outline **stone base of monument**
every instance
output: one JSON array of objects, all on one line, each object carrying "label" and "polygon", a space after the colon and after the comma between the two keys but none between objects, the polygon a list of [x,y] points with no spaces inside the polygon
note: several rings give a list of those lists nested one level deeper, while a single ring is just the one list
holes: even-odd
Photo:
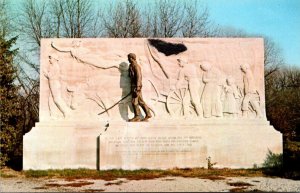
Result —
[{"label": "stone base of monument", "polygon": [[121,169],[139,169],[143,168],[154,169],[180,168],[207,167],[209,156],[211,162],[216,162],[215,167],[222,168],[226,167],[231,168],[251,168],[255,164],[259,165],[263,163],[269,150],[275,153],[282,153],[282,135],[271,126],[267,121],[259,120],[223,120],[214,119],[210,120],[199,120],[195,121],[191,120],[181,121],[171,120],[168,122],[153,122],[125,123],[123,126],[119,125],[114,127],[113,122],[109,131],[100,136],[100,170],[120,168]]},{"label": "stone base of monument", "polygon": [[34,169],[57,169],[74,168],[72,169],[85,168],[96,169],[98,161],[97,151],[97,138],[103,129],[103,123],[92,122],[60,121],[50,121],[48,122],[36,123],[36,126],[32,128],[32,130],[23,137],[23,170]]},{"label": "stone base of monument", "polygon": [[271,126],[268,121],[255,119],[235,120],[212,119],[208,120],[171,120],[167,122],[158,121],[131,123],[120,121],[111,121],[108,127],[104,128],[104,123],[91,122],[82,125],[71,122],[38,123],[34,129],[24,136],[24,160],[23,165],[25,170],[30,169],[52,169],[75,168],[85,168],[105,170],[112,169],[126,169],[131,170],[144,168],[151,169],[155,169],[207,167],[209,158],[216,168],[251,168],[255,164],[259,165],[263,163],[269,150],[275,153],[282,153],[282,135]]}]

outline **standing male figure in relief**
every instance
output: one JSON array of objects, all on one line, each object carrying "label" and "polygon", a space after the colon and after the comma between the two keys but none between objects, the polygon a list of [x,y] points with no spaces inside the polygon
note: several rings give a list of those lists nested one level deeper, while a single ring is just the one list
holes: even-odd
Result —
[{"label": "standing male figure in relief", "polygon": [[[138,65],[136,60],[136,56],[134,53],[130,53],[129,55],[128,53],[128,60],[130,64],[129,69],[129,74],[131,81],[131,87],[132,103],[134,111],[134,117],[131,119],[129,119],[129,122],[148,121],[147,120],[152,117],[150,111],[149,107],[147,106],[142,97],[142,91],[141,93],[142,85],[142,75],[140,66]],[[141,113],[139,107],[140,105],[145,113],[145,118],[141,119],[140,117]]]},{"label": "standing male figure in relief", "polygon": [[246,64],[242,64],[240,67],[243,73],[244,93],[245,94],[242,104],[243,117],[248,117],[249,108],[249,104],[251,104],[253,108],[256,113],[256,115],[258,118],[262,118],[263,116],[260,109],[259,99],[256,99],[260,97],[257,89],[255,85],[255,80],[250,68],[249,64],[245,63]]},{"label": "standing male figure in relief", "polygon": [[[179,67],[179,71],[178,73],[176,85],[175,84],[176,89],[180,89],[182,85],[187,87],[189,91],[191,99],[188,101],[184,103],[184,114],[187,115],[189,107],[189,102],[191,102],[195,109],[196,115],[202,118],[203,116],[203,112],[200,101],[200,83],[198,77],[197,71],[194,67],[193,65],[187,66],[187,61],[182,59],[177,59],[177,60]],[[188,85],[183,85],[186,80]]]}]

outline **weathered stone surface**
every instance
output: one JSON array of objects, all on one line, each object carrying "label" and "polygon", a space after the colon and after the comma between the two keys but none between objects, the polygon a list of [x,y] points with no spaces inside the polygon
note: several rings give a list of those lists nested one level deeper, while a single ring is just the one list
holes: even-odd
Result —
[{"label": "weathered stone surface", "polygon": [[[206,166],[208,156],[221,167],[252,167],[253,163],[260,164],[266,156],[268,148],[274,152],[282,152],[282,136],[267,123],[265,111],[263,38],[182,38],[151,40],[142,38],[120,39],[99,39],[42,39],[41,44],[40,104],[39,121],[34,129],[24,136],[24,169],[69,168],[87,167],[104,169],[115,168],[131,169],[144,168],[197,167]],[[128,73],[128,60],[126,56],[130,53],[135,53],[142,72],[142,92],[144,100],[150,108],[153,116],[148,122],[136,123],[126,123],[133,115],[130,91],[130,79]],[[177,145],[194,136],[198,136],[199,140],[192,143],[187,142],[183,147],[191,145],[187,151],[180,153],[180,148],[172,143],[165,143],[164,153],[148,154],[147,152],[158,152],[162,147],[156,143],[156,148],[147,150],[147,141],[142,145],[142,137],[148,140],[151,136],[161,140],[171,137],[176,137]],[[127,149],[139,151],[136,155],[115,147],[109,141],[111,137],[116,137],[132,139],[132,137],[139,139],[140,146],[132,146]]]},{"label": "weathered stone surface", "polygon": [[92,122],[85,124],[79,121],[67,122],[58,121],[54,122],[46,122],[42,124],[38,123],[24,140],[24,169],[45,169],[82,168],[99,169],[103,170],[116,168],[129,169],[139,169],[143,168],[156,169],[163,169],[177,167],[181,168],[194,167],[207,167],[207,162],[206,158],[211,157],[211,161],[218,163],[213,167],[250,168],[255,164],[260,165],[264,160],[269,149],[276,154],[282,152],[281,138],[281,134],[273,129],[267,121],[247,120],[239,121],[241,120],[208,120],[201,122],[192,119],[180,122],[170,119],[169,122],[163,122],[159,120],[155,120],[148,122],[131,123],[120,121],[111,121],[109,127],[104,127],[106,122]]},{"label": "weathered stone surface", "polygon": [[246,121],[242,123],[236,120],[215,122],[207,121],[200,122],[193,120],[184,123],[174,120],[167,123],[158,121],[135,123],[128,123],[121,125],[111,123],[111,128],[100,136],[100,170],[117,168],[124,169],[139,169],[143,168],[156,169],[164,169],[176,167],[180,168],[207,167],[207,158],[210,157],[212,162],[218,163],[213,167],[224,168],[222,167],[237,168],[251,168],[255,164],[259,165],[262,164],[269,149],[273,152],[280,153],[282,150],[281,144],[277,142],[282,140],[280,132],[274,132],[274,128],[268,125],[268,122],[262,121]]},{"label": "weathered stone surface", "polygon": [[[114,105],[130,92],[130,80],[128,74],[128,66],[127,55],[131,52],[136,53],[138,62],[142,69],[143,81],[143,93],[145,101],[149,103],[154,114],[163,118],[173,117],[192,116],[197,115],[194,106],[198,106],[198,113],[201,118],[204,112],[204,118],[234,114],[238,117],[242,115],[241,104],[245,95],[244,74],[241,69],[241,65],[248,64],[251,75],[254,79],[249,83],[252,90],[258,93],[257,98],[262,116],[265,120],[265,114],[263,52],[263,40],[258,38],[230,39],[225,38],[215,39],[203,39],[199,38],[187,39],[164,39],[164,41],[174,43],[181,43],[188,47],[186,51],[167,56],[160,52],[145,39],[43,39],[41,50],[41,84],[40,107],[40,121],[52,119],[73,119],[86,117],[90,119],[107,119],[108,115],[112,119],[127,120],[132,114],[130,100],[130,95],[106,113],[99,115],[104,110]],[[210,69],[205,71],[199,66],[209,62]],[[248,117],[253,117],[257,115],[252,107],[248,105],[251,112]],[[233,81],[230,86],[226,81],[228,78]],[[222,107],[228,106],[237,106],[233,109]],[[176,99],[181,100],[175,105]],[[52,65],[49,56],[53,58]]]},{"label": "weathered stone surface", "polygon": [[96,169],[97,164],[97,138],[99,135],[101,130],[105,130],[98,127],[99,123],[94,123],[88,122],[84,125],[82,122],[74,121],[70,122],[66,121],[54,121],[50,122],[37,123],[35,127],[29,133],[25,135],[23,143],[24,143],[23,150],[23,170],[32,169],[46,169],[85,168]]}]

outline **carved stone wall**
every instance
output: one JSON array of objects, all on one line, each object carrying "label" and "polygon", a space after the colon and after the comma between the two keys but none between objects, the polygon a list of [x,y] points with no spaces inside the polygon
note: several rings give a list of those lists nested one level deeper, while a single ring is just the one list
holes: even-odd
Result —
[{"label": "carved stone wall", "polygon": [[[151,39],[138,38],[130,39],[43,39],[41,45],[41,69],[40,84],[41,88],[40,103],[40,121],[66,119],[71,120],[82,119],[127,120],[133,116],[131,104],[131,96],[127,96],[130,92],[130,80],[128,76],[128,64],[127,55],[134,52],[137,56],[137,61],[142,68],[143,82],[142,92],[145,101],[150,107],[155,119],[162,119],[191,117],[205,119],[218,117],[228,119],[241,117],[252,118],[265,118],[264,70],[263,61],[264,54],[263,49],[263,39],[257,38],[230,39],[226,38],[214,39],[193,38]],[[247,65],[247,73],[240,68]]]},{"label": "carved stone wall", "polygon": [[[67,168],[114,169],[156,169],[198,167],[207,167],[207,157],[218,164],[214,167],[251,168],[255,164],[262,164],[269,150],[275,153],[282,153],[282,135],[272,127],[266,119],[264,84],[264,59],[263,38],[188,38],[156,39],[135,38],[123,39],[100,38],[95,39],[41,39],[40,90],[40,120],[31,131],[23,137],[23,169],[62,169]],[[131,101],[131,83],[128,70],[129,64],[127,55],[134,52],[142,71],[142,93],[144,100],[151,110],[152,117],[146,122],[126,122],[134,116]]]}]

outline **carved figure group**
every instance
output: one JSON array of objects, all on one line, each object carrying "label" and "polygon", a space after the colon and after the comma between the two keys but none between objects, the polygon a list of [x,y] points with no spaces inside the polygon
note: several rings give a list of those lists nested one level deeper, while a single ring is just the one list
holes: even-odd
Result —
[{"label": "carved figure group", "polygon": [[[256,114],[256,117],[260,118],[263,117],[261,111],[259,102],[260,102],[258,90],[257,90],[253,76],[253,75],[248,64],[241,65],[241,69],[243,73],[243,81],[244,93],[241,93],[238,88],[233,77],[229,76],[226,80],[226,84],[223,83],[222,78],[222,73],[218,69],[213,67],[209,62],[205,61],[199,66],[204,72],[203,77],[203,81],[205,85],[202,94],[201,102],[203,107],[203,114],[206,119],[212,116],[219,117],[237,117],[241,110],[243,117],[249,117],[249,112],[252,108]],[[242,103],[240,101],[243,94],[244,95]]]},{"label": "carved figure group", "polygon": [[[199,79],[195,69],[193,69],[193,65],[186,67],[187,61],[180,59],[177,59],[179,67],[177,81],[174,88],[179,91],[173,95],[169,95],[168,99],[174,98],[172,102],[166,104],[168,105],[178,103],[174,100],[181,100],[181,106],[176,107],[181,109],[181,115],[185,116],[189,116],[189,104],[192,104],[198,117],[210,118],[211,117],[230,117],[234,118],[239,116],[242,110],[242,117],[250,117],[249,110],[255,113],[256,117],[260,118],[263,116],[260,107],[260,97],[255,85],[249,65],[241,65],[242,74],[244,74],[243,87],[239,88],[235,83],[234,77],[229,76],[224,80],[224,73],[207,61],[202,61],[200,67],[203,71],[202,84],[204,84],[204,89],[199,91],[200,86]],[[190,94],[190,98],[185,94],[180,91],[182,88],[187,88]],[[171,109],[169,107],[169,113],[173,113]],[[175,98],[175,95],[181,97]],[[242,88],[244,88],[244,92],[242,92]],[[190,101],[186,100],[190,99]]]},{"label": "carved figure group", "polygon": [[[181,53],[179,58],[177,59],[178,65],[177,81],[175,85],[170,85],[171,90],[175,88],[174,92],[167,91],[167,99],[166,106],[168,111],[171,116],[189,116],[191,113],[195,112],[198,117],[210,118],[211,117],[238,117],[241,113],[246,117],[250,117],[249,111],[256,113],[257,117],[263,117],[259,106],[259,94],[249,94],[245,93],[241,93],[242,88],[238,88],[233,78],[229,77],[225,79],[226,75],[210,62],[206,61],[201,62],[200,68],[203,72],[202,78],[197,74],[197,70],[194,69],[195,65],[193,64],[188,64],[186,59],[187,53],[183,54]],[[164,74],[167,74],[166,78],[169,79],[170,75],[166,67],[168,66],[172,66],[172,60],[167,57],[164,54],[157,52],[148,45],[148,49],[151,57],[159,66],[163,70]],[[245,81],[250,79],[252,72],[243,72],[245,77]],[[163,78],[159,79],[164,82],[169,82],[169,80],[164,80]],[[189,95],[185,94],[188,89]],[[193,110],[189,109],[192,105]],[[254,82],[249,84],[253,86]],[[241,99],[244,102],[241,104]]]},{"label": "carved figure group", "polygon": [[[171,85],[166,96],[166,106],[168,113],[172,116],[176,109],[180,107],[180,113],[175,116],[190,116],[192,107],[194,113],[200,118],[223,117],[239,117],[240,113],[244,117],[249,117],[250,112],[256,114],[256,117],[263,117],[260,105],[260,95],[256,87],[254,78],[251,70],[249,64],[243,64],[239,67],[243,76],[243,88],[237,86],[233,77],[227,76],[209,61],[203,61],[197,65],[198,69],[195,69],[196,65],[188,65],[187,59],[182,57],[177,57],[177,70],[175,80],[175,84]],[[152,116],[149,107],[144,100],[142,94],[142,72],[141,67],[137,62],[137,57],[133,52],[127,55],[129,64],[128,73],[130,80],[130,94],[123,93],[121,100],[131,95],[132,99],[131,102],[133,109],[134,117],[127,121],[131,122],[148,121]],[[65,118],[71,114],[77,104],[72,100],[70,105],[68,105],[62,93],[61,67],[59,63],[59,57],[52,53],[49,57],[49,65],[47,70],[44,70],[44,74],[48,81],[49,89],[49,103],[51,98],[57,108]],[[79,51],[82,42],[73,41],[70,49],[61,49],[57,47],[52,43],[51,46],[56,50],[63,53],[68,53],[73,58],[73,62],[77,61],[86,65],[102,69],[103,70],[113,68],[121,69],[124,60],[118,56],[112,55],[103,57],[100,61],[101,64],[97,64],[84,54]],[[161,66],[168,79],[171,73],[168,73],[164,65],[170,66],[173,64],[166,64],[171,62],[167,58],[161,61],[159,57],[148,48],[151,56]],[[114,65],[108,66],[110,59],[114,57]],[[143,119],[140,108],[141,107],[145,114]],[[112,108],[106,108],[103,103],[105,112]],[[197,72],[202,70],[202,78]],[[173,108],[169,106],[174,104],[178,105]],[[49,104],[49,110],[52,114],[52,110]],[[71,88],[69,92],[75,92]],[[157,88],[153,85],[157,93]]]},{"label": "carved figure group", "polygon": [[[78,89],[74,88],[74,85],[65,85],[64,89],[62,86],[63,81],[65,84],[65,81],[61,79],[63,73],[61,69],[63,65],[59,61],[59,57],[55,54],[51,54],[49,57],[49,64],[48,69],[44,70],[44,76],[48,79],[49,91],[49,96],[48,103],[50,116],[55,115],[53,106],[50,106],[51,98],[58,110],[60,111],[64,118],[70,118],[74,114],[75,106],[79,106],[78,101],[74,102],[74,91],[76,91],[76,97],[79,93],[81,99],[90,99],[94,101],[98,104],[98,100],[91,96],[86,96],[85,90],[79,91],[78,93]],[[61,53],[64,53],[71,56],[72,60],[69,74],[76,71],[76,69],[80,63],[85,65],[87,67],[93,67],[98,68],[104,70],[114,68],[119,69],[117,64],[122,61],[118,55],[111,55],[99,58],[100,64],[91,59],[88,55],[88,50],[81,47],[81,41],[73,40],[69,48],[60,48],[56,46],[53,42],[51,44],[52,48]],[[89,77],[89,73],[82,72],[85,76],[85,81],[77,85],[86,85],[83,87],[88,87]],[[66,97],[62,97],[68,92],[71,98],[68,104]],[[110,60],[115,61],[115,65],[107,65]],[[98,95],[95,92],[94,95]],[[89,70],[86,71],[89,72]]]},{"label": "carved figure group", "polygon": [[[242,117],[250,117],[250,111],[254,112],[259,119],[263,116],[261,112],[259,94],[256,88],[252,73],[248,65],[242,64],[241,69],[243,74],[243,84],[244,92],[241,92],[242,88],[238,88],[233,77],[229,76],[225,79],[224,77],[224,73],[207,61],[202,61],[199,67],[203,70],[202,83],[204,86],[203,90],[199,91],[200,83],[196,71],[193,66],[185,67],[187,62],[180,59],[178,59],[179,67],[177,80],[175,88],[177,89],[181,89],[182,85],[189,89],[190,95],[190,101],[186,102],[186,94],[182,99],[182,103],[183,107],[177,107],[183,109],[183,116],[189,116],[188,109],[190,104],[192,104],[198,117],[210,118],[213,117],[238,117],[242,111]],[[182,83],[187,80],[187,85]]]}]

